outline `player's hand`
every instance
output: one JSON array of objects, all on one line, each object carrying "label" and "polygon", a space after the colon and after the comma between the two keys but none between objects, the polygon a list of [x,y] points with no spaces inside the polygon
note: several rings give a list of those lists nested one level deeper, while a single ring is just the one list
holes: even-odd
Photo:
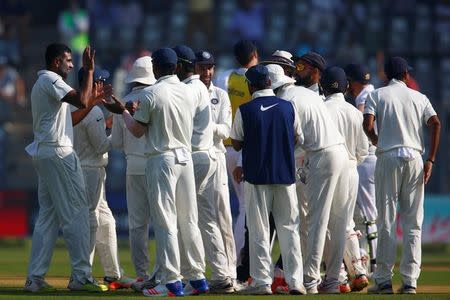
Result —
[{"label": "player's hand", "polygon": [[95,99],[95,105],[100,104],[101,104],[103,100],[109,99],[112,95],[113,92],[112,85],[108,84],[105,84],[101,81],[96,81],[98,82],[94,82],[93,93],[92,91],[93,96]]},{"label": "player's hand", "polygon": [[94,71],[95,61],[95,50],[91,48],[92,47],[88,45],[85,49],[83,53],[82,61],[83,67],[86,70]]},{"label": "player's hand", "polygon": [[108,116],[105,120],[106,128],[107,129],[112,129],[113,121],[113,115]]},{"label": "player's hand", "polygon": [[110,99],[114,100],[111,102],[108,101],[104,99],[103,98],[102,102],[106,109],[113,113],[117,114],[121,114],[125,111],[125,107],[113,94]]},{"label": "player's hand", "polygon": [[431,176],[432,171],[433,163],[429,161],[425,161],[424,166],[424,184],[427,184]]},{"label": "player's hand", "polygon": [[129,101],[125,103],[125,108],[129,111],[131,115],[134,115],[135,112],[138,108],[140,102],[138,101]]},{"label": "player's hand", "polygon": [[239,183],[243,181],[243,176],[244,176],[243,172],[243,168],[241,166],[237,166],[233,171],[233,177],[235,181]]}]

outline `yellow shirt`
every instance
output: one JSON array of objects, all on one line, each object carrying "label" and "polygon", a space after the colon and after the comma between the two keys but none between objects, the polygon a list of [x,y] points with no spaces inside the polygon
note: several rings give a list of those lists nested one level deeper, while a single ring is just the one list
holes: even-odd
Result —
[{"label": "yellow shirt", "polygon": [[[234,120],[235,113],[240,105],[245,103],[251,100],[251,96],[247,85],[245,75],[232,71],[228,79],[228,93],[230,100],[232,111],[232,120]],[[223,141],[225,145],[231,145],[231,139],[227,139]]]}]

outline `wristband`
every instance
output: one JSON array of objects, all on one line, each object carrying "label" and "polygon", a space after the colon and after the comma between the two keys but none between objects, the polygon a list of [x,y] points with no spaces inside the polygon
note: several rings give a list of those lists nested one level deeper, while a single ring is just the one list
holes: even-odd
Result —
[{"label": "wristband", "polygon": [[434,166],[434,161],[430,159],[425,160],[429,162],[431,162]]}]

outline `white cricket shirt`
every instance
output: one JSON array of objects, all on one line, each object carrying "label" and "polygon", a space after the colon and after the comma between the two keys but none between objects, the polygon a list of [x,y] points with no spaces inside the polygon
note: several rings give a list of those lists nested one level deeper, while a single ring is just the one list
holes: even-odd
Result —
[{"label": "white cricket shirt", "polygon": [[146,136],[147,146],[145,155],[155,155],[167,152],[179,148],[184,148],[190,152],[193,129],[193,119],[195,111],[195,104],[192,89],[188,86],[180,81],[176,75],[168,75],[159,78],[154,85],[146,88],[137,110],[134,115],[134,119],[147,125],[148,123]]},{"label": "white cricket shirt", "polygon": [[331,117],[335,123],[339,131],[345,140],[345,146],[349,156],[349,160],[353,161],[358,165],[362,163],[368,154],[368,140],[363,130],[362,124],[363,122],[363,114],[351,104],[346,102],[343,93],[336,93],[330,95],[325,98],[325,105],[328,109]]},{"label": "white cricket shirt", "polygon": [[203,151],[211,149],[213,146],[213,125],[211,115],[210,100],[208,91],[203,82],[199,79],[199,75],[197,74],[189,77],[182,81],[192,89],[195,103],[195,113],[193,123],[193,131],[191,143],[192,143],[192,151]]},{"label": "white cricket shirt", "polygon": [[[106,128],[105,119],[102,111],[98,106],[94,106],[90,112],[77,125],[73,127],[74,137],[73,143],[74,145],[74,149],[78,156],[82,167],[105,167],[108,162],[108,156],[107,152],[111,149],[110,139],[106,136]],[[77,108],[71,105],[72,111],[77,110]]]},{"label": "white cricket shirt", "polygon": [[[123,150],[127,161],[127,170],[126,168],[127,175],[145,175],[145,171],[147,159],[146,152],[148,154],[146,137],[137,138],[127,129],[122,116],[114,113],[113,120],[113,124],[111,136],[111,143],[114,148]],[[140,101],[145,95],[144,89],[146,86],[133,87],[132,91],[123,98],[124,102],[133,101]]]},{"label": "white cricket shirt", "polygon": [[31,104],[33,123],[34,143],[37,148],[35,153],[36,157],[42,157],[54,155],[56,150],[61,154],[67,154],[72,152],[72,141],[73,135],[72,120],[68,104],[61,101],[73,88],[63,81],[61,76],[49,70],[42,70],[38,72],[38,78],[33,87],[31,93]]},{"label": "white cricket shirt", "polygon": [[407,87],[403,81],[392,79],[388,86],[377,89],[370,93],[367,97],[364,113],[374,115],[376,119],[378,130],[378,143],[376,153],[381,153],[398,148],[409,148],[417,151],[423,155],[424,149],[424,138],[423,129],[430,117],[436,115],[436,113],[427,97],[423,94]]},{"label": "white cricket shirt", "polygon": [[230,100],[227,92],[220,88],[213,85],[212,81],[208,89],[210,100],[210,104],[213,124],[214,142],[215,151],[218,153],[225,153],[226,149],[222,141],[229,138],[231,129],[232,119],[232,112]]}]

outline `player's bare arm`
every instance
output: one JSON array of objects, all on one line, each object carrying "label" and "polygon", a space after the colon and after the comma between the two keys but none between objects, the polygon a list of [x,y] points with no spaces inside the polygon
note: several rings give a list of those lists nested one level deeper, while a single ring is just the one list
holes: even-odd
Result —
[{"label": "player's bare arm", "polygon": [[435,115],[428,119],[427,123],[427,127],[431,130],[430,143],[430,148],[429,155],[427,159],[424,164],[424,182],[426,185],[431,176],[432,170],[433,165],[435,160],[440,139],[440,134],[441,126],[439,118]]},{"label": "player's bare arm", "polygon": [[374,120],[375,120],[375,116],[370,114],[364,114],[363,127],[364,131],[371,142],[374,146],[376,146],[378,142],[378,137],[375,131]]},{"label": "player's bare arm", "polygon": [[83,120],[92,109],[96,105],[101,104],[103,100],[111,97],[113,90],[110,84],[105,85],[102,81],[94,82],[94,87],[92,93],[93,100],[88,107],[79,109],[71,113],[72,119],[72,125],[74,126]]},{"label": "player's bare arm", "polygon": [[66,95],[62,100],[79,108],[86,108],[93,104],[90,104],[96,100],[92,98],[93,81],[93,77],[95,61],[95,50],[91,49],[88,45],[83,52],[83,66],[84,74],[83,78],[86,78],[84,79],[79,92],[73,90]]},{"label": "player's bare arm", "polygon": [[[126,106],[121,103],[113,94],[112,96],[113,102],[109,102],[102,100],[104,105],[110,112],[118,114],[122,114],[124,122],[127,128],[134,136],[138,138],[142,137],[145,133],[147,129],[147,124],[145,124],[135,120],[128,110]],[[134,105],[129,106],[131,110]]]}]

